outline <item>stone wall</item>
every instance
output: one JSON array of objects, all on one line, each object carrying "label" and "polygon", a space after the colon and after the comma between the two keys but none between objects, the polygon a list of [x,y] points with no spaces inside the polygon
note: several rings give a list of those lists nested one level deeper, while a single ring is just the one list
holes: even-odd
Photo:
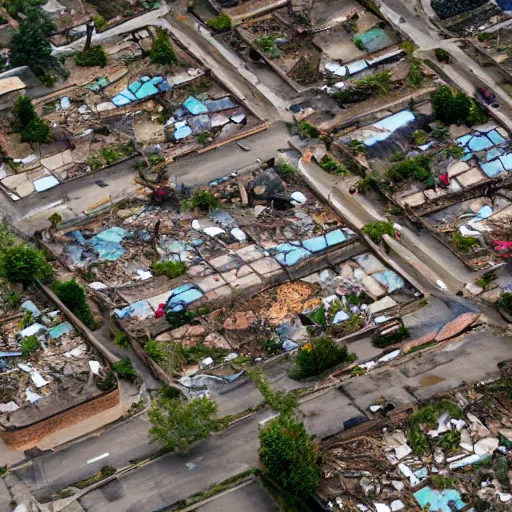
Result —
[{"label": "stone wall", "polygon": [[120,390],[116,389],[112,391],[60,412],[45,419],[22,428],[15,428],[7,430],[0,430],[0,436],[8,447],[13,450],[26,450],[35,447],[44,438],[58,431],[69,427],[118,405],[120,400],[119,391]]}]

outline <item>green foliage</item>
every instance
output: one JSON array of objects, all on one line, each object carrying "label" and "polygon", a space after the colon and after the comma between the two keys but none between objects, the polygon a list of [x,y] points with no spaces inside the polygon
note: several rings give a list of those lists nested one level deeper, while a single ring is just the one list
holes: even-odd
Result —
[{"label": "green foliage", "polygon": [[99,32],[103,31],[108,25],[108,23],[102,15],[98,16],[93,19],[95,26],[96,30]]},{"label": "green foliage", "polygon": [[180,261],[165,261],[163,262],[154,262],[152,269],[154,274],[158,276],[164,275],[171,279],[178,277],[186,272],[186,265]]},{"label": "green foliage", "polygon": [[30,311],[25,311],[25,313],[22,319],[19,324],[20,329],[24,329],[35,323],[35,319]]},{"label": "green foliage", "polygon": [[46,122],[39,118],[36,118],[29,122],[27,126],[20,132],[22,142],[31,143],[45,143],[51,141],[51,133],[50,126]]},{"label": "green foliage", "polygon": [[56,295],[71,311],[80,320],[90,329],[95,329],[97,327],[90,309],[87,303],[87,298],[85,290],[74,278],[68,281],[62,282],[55,281],[52,285],[52,290]]},{"label": "green foliage", "polygon": [[440,121],[447,125],[454,124],[460,125],[463,124],[471,125],[487,121],[487,116],[481,107],[463,91],[456,91],[455,94],[449,86],[441,86],[431,93],[432,108],[435,119]]},{"label": "green foliage", "polygon": [[483,32],[483,33],[478,34],[478,41],[480,42],[484,42],[489,40],[496,36],[495,35],[495,34],[487,32]]},{"label": "green foliage", "polygon": [[179,61],[175,50],[167,32],[160,28],[157,28],[157,36],[153,42],[150,54],[151,63],[167,66],[171,66],[177,64]]},{"label": "green foliage", "polygon": [[318,138],[320,135],[320,131],[315,127],[310,124],[306,121],[302,121],[297,124],[298,131],[299,129],[299,133],[302,137],[311,138]]},{"label": "green foliage", "polygon": [[287,394],[281,391],[273,391],[266,378],[261,370],[254,370],[249,372],[248,373],[249,377],[254,381],[265,401],[272,409],[282,416],[293,416],[299,406],[297,392],[292,392]]},{"label": "green foliage", "polygon": [[118,331],[115,335],[113,340],[115,345],[123,349],[129,349],[131,345],[129,336],[126,333]]},{"label": "green foliage", "polygon": [[360,154],[364,154],[366,146],[365,145],[362,141],[354,139],[355,140],[351,140],[350,144],[349,144],[351,152],[352,152],[354,156],[356,156]]},{"label": "green foliage", "polygon": [[405,160],[406,156],[403,152],[396,152],[392,154],[389,159],[392,162],[399,162]]},{"label": "green foliage", "polygon": [[420,129],[413,131],[411,135],[413,141],[415,145],[421,146],[427,143],[428,139],[428,134],[424,130]]},{"label": "green foliage", "polygon": [[399,328],[388,333],[374,335],[372,339],[372,345],[377,348],[384,348],[404,340],[410,336],[409,332],[405,326],[400,326]]},{"label": "green foliage", "polygon": [[449,63],[451,59],[449,53],[445,50],[441,48],[436,48],[434,52],[436,59],[440,62],[445,63]]},{"label": "green foliage", "polygon": [[474,282],[479,286],[481,286],[485,291],[491,283],[492,282],[498,278],[494,272],[486,272],[478,279]]},{"label": "green foliage", "polygon": [[20,21],[19,29],[12,37],[9,43],[10,57],[10,62],[12,67],[29,66],[34,73],[38,76],[45,76],[53,69],[61,69],[59,62],[52,54],[52,47],[47,37],[53,30],[54,26],[42,9],[31,9],[26,18]]},{"label": "green foliage", "polygon": [[439,124],[433,128],[432,133],[433,137],[437,140],[441,142],[448,140],[450,136],[450,132],[449,127],[446,126],[442,124]]},{"label": "green foliage", "polygon": [[9,290],[6,295],[6,300],[8,305],[10,309],[13,309],[18,308],[21,302],[21,294],[15,290]]},{"label": "green foliage", "polygon": [[365,374],[366,372],[366,370],[360,366],[358,365],[357,365],[352,368],[351,373],[354,376],[360,376]]},{"label": "green foliage", "polygon": [[6,465],[2,466],[0,466],[0,476],[1,476],[7,473],[8,466]]},{"label": "green foliage", "polygon": [[428,448],[428,443],[427,439],[425,435],[422,431],[419,426],[415,425],[411,427],[408,436],[408,443],[414,453],[419,456],[423,456],[426,452]]},{"label": "green foliage", "polygon": [[356,37],[354,39],[353,37],[353,42],[357,49],[364,52],[366,51],[366,49],[362,40]]},{"label": "green foliage", "polygon": [[49,216],[48,219],[51,223],[54,228],[63,221],[62,216],[57,212],[55,212]]},{"label": "green foliage", "polygon": [[14,245],[15,240],[9,229],[9,228],[5,219],[1,219],[0,222],[0,253],[3,252]]},{"label": "green foliage", "polygon": [[440,475],[430,475],[430,481],[434,487],[440,490],[447,489],[452,489],[457,487],[458,483],[457,479],[452,477],[447,477]]},{"label": "green foliage", "polygon": [[463,158],[465,154],[463,148],[459,146],[455,145],[457,146],[451,146],[447,148],[444,150],[444,154],[445,158],[451,157],[455,159],[459,159]]},{"label": "green foliage", "polygon": [[367,194],[372,186],[375,184],[375,180],[373,176],[369,175],[366,175],[366,176],[358,181],[356,187],[357,185],[357,190],[362,194]]},{"label": "green foliage", "polygon": [[116,469],[111,466],[103,466],[98,473],[92,476],[77,482],[73,484],[73,487],[77,487],[79,489],[84,489],[111,476],[112,476],[116,473]]},{"label": "green foliage", "polygon": [[349,354],[346,346],[339,347],[330,337],[323,337],[314,339],[299,349],[295,361],[295,365],[291,375],[296,379],[300,379],[317,376],[330,369],[348,360]]},{"label": "green foliage", "polygon": [[230,17],[226,13],[221,13],[208,21],[207,25],[211,28],[217,32],[226,32],[232,29],[232,21]]},{"label": "green foliage", "polygon": [[23,357],[27,358],[37,352],[37,350],[41,348],[41,344],[40,343],[36,336],[32,335],[24,338],[21,343],[21,350]]},{"label": "green foliage", "polygon": [[349,174],[347,170],[338,162],[334,159],[328,155],[326,155],[321,159],[320,165],[323,169],[331,174],[340,175],[345,175]]},{"label": "green foliage", "polygon": [[272,338],[268,338],[262,341],[261,342],[262,348],[270,355],[275,355],[281,352],[282,352],[282,348],[280,344]]},{"label": "green foliage", "polygon": [[455,246],[460,252],[465,253],[470,252],[472,248],[478,245],[478,239],[474,237],[469,237],[463,236],[459,231],[455,231],[452,236],[452,241]]},{"label": "green foliage", "polygon": [[27,285],[37,279],[45,280],[51,277],[53,273],[53,269],[46,261],[44,253],[40,251],[24,245],[17,245],[6,249],[0,256],[0,275],[10,283],[20,283]]},{"label": "green foliage", "polygon": [[458,449],[461,439],[461,433],[456,430],[452,430],[445,433],[442,438],[440,443],[444,450],[451,452]]},{"label": "green foliage", "polygon": [[500,297],[496,303],[496,306],[502,309],[509,314],[512,314],[512,292],[504,292]]},{"label": "green foliage", "polygon": [[165,161],[165,157],[162,155],[158,153],[154,153],[149,156],[149,161],[152,166],[155,166]]},{"label": "green foliage", "polygon": [[126,357],[121,359],[112,365],[112,367],[117,374],[120,378],[128,381],[133,382],[137,379],[137,374],[130,359]]},{"label": "green foliage", "polygon": [[146,352],[156,363],[161,362],[164,358],[164,354],[161,348],[160,342],[154,340],[150,340],[145,343],[144,348]]},{"label": "green foliage", "polygon": [[408,56],[412,56],[417,47],[412,41],[403,41],[400,46],[402,50],[406,52]]},{"label": "green foliage", "polygon": [[423,85],[424,79],[424,75],[422,69],[422,62],[418,59],[411,59],[409,71],[407,77],[407,81],[410,86],[414,88],[419,88]]},{"label": "green foliage", "polygon": [[194,398],[189,401],[177,399],[170,399],[161,394],[153,403],[148,415],[152,426],[149,431],[152,438],[161,442],[166,451],[176,451],[180,453],[187,453],[193,443],[205,438],[213,431],[219,427],[219,422],[215,417],[217,408],[215,403],[206,397],[200,398]]},{"label": "green foliage", "polygon": [[273,53],[275,52],[276,44],[276,39],[278,39],[278,36],[274,35],[270,35],[268,36],[264,36],[256,40],[255,43],[263,52],[268,53]]},{"label": "green foliage", "polygon": [[378,72],[365,78],[361,79],[355,81],[356,86],[362,87],[369,86],[373,88],[377,94],[381,95],[384,94],[388,94],[391,90],[391,85],[392,73],[388,70]]},{"label": "green foliage", "polygon": [[365,234],[367,234],[374,243],[380,243],[384,235],[387,234],[393,237],[395,236],[395,231],[391,222],[379,221],[375,221],[364,226],[362,230]]},{"label": "green foliage", "polygon": [[220,201],[213,193],[208,190],[198,189],[194,193],[191,198],[181,203],[181,208],[185,210],[192,210],[198,207],[200,210],[207,211],[217,209],[222,206]]},{"label": "green foliage", "polygon": [[260,458],[269,477],[281,487],[300,497],[308,497],[314,493],[320,482],[321,473],[320,466],[320,458],[316,447],[312,442],[303,424],[296,421],[291,416],[285,415],[271,421],[261,429],[259,434],[260,444]]},{"label": "green foliage", "polygon": [[21,132],[33,120],[39,118],[32,103],[29,97],[19,95],[14,104],[11,112],[14,118],[13,127],[17,132]]},{"label": "green foliage", "polygon": [[276,164],[276,169],[280,175],[282,175],[285,179],[288,178],[294,177],[297,173],[297,169],[287,162],[288,161],[281,160]]},{"label": "green foliage", "polygon": [[417,181],[424,181],[431,176],[430,170],[431,158],[425,155],[420,155],[395,164],[386,171],[385,175],[388,180],[395,183],[400,183],[409,179],[413,179]]},{"label": "green foliage", "polygon": [[180,389],[174,386],[165,386],[160,390],[160,394],[164,396],[168,399],[173,399],[180,398],[184,395],[183,394]]},{"label": "green foliage", "polygon": [[223,360],[229,352],[229,350],[217,348],[218,347],[210,347],[200,344],[195,345],[182,350],[183,357],[186,364],[197,364],[210,356],[213,360],[216,365],[217,364],[223,361]]}]

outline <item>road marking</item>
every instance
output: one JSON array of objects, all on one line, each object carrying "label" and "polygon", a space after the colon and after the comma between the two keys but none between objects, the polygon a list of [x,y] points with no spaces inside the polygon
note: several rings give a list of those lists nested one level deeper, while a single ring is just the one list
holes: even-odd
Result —
[{"label": "road marking", "polygon": [[109,454],[108,452],[87,461],[87,464],[90,464],[98,461],[109,456]]}]

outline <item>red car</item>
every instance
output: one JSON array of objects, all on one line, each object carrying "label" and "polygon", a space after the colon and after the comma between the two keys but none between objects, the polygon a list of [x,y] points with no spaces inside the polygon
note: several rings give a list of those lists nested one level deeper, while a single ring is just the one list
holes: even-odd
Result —
[{"label": "red car", "polygon": [[478,87],[477,92],[481,99],[486,103],[494,108],[498,108],[499,104],[496,100],[496,96],[491,92],[487,89],[483,87]]}]

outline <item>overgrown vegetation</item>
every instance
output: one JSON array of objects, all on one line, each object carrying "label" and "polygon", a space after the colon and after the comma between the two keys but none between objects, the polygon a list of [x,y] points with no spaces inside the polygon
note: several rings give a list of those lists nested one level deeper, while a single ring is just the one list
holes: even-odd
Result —
[{"label": "overgrown vegetation", "polygon": [[215,416],[217,408],[216,404],[207,397],[199,398],[194,398],[190,400],[176,398],[170,399],[162,394],[153,402],[148,415],[152,426],[149,431],[150,435],[156,440],[160,441],[166,451],[176,451],[180,453],[187,453],[193,443],[205,438],[213,431],[219,428],[220,424]]},{"label": "overgrown vegetation", "polygon": [[20,283],[25,286],[38,279],[44,281],[50,278],[53,274],[53,268],[47,263],[46,258],[43,252],[24,245],[17,245],[9,247],[0,253],[0,276],[10,283]]},{"label": "overgrown vegetation", "polygon": [[101,468],[99,472],[94,475],[83,480],[77,482],[73,484],[73,487],[77,487],[79,489],[84,489],[111,476],[113,476],[116,472],[116,468],[106,465]]},{"label": "overgrown vegetation", "polygon": [[120,378],[132,382],[136,380],[138,376],[136,372],[130,359],[126,357],[121,359],[112,365],[112,367],[117,374]]},{"label": "overgrown vegetation", "polygon": [[51,287],[56,296],[63,302],[65,306],[69,308],[73,314],[89,328],[95,330],[98,326],[94,320],[92,313],[87,303],[87,297],[85,289],[74,279],[64,282],[54,282]]},{"label": "overgrown vegetation", "polygon": [[276,169],[280,175],[284,177],[285,179],[289,178],[293,178],[297,173],[297,169],[288,162],[283,160],[280,160],[276,165]]},{"label": "overgrown vegetation", "polygon": [[16,101],[13,107],[12,112],[14,118],[13,125],[14,130],[20,134],[22,142],[33,143],[43,143],[48,142],[51,138],[51,131],[49,125],[38,117],[30,99],[26,96],[19,96]]},{"label": "overgrown vegetation", "polygon": [[102,45],[93,45],[88,49],[81,52],[75,55],[75,62],[77,66],[84,67],[94,67],[98,66],[102,68],[105,67],[108,62],[108,55]]},{"label": "overgrown vegetation", "polygon": [[38,340],[36,336],[32,335],[32,336],[25,337],[22,341],[21,346],[21,350],[23,357],[27,358],[31,356],[37,352],[41,348],[41,344],[39,340]]},{"label": "overgrown vegetation", "polygon": [[362,230],[364,233],[368,235],[373,242],[378,244],[382,241],[382,237],[387,234],[393,237],[395,236],[395,231],[391,222],[379,221],[375,221],[364,226]]},{"label": "overgrown vegetation", "polygon": [[213,193],[208,190],[198,189],[193,194],[189,199],[182,201],[180,205],[181,209],[186,210],[192,210],[198,208],[201,210],[206,211],[217,209],[222,206],[220,201]]},{"label": "overgrown vegetation", "polygon": [[480,105],[477,103],[464,92],[459,90],[454,91],[448,86],[441,86],[431,93],[431,98],[433,113],[435,119],[442,122],[447,125],[454,124],[460,125],[465,124],[470,126],[475,124],[484,123],[487,119],[487,115]]},{"label": "overgrown vegetation", "polygon": [[386,179],[397,184],[412,178],[417,181],[424,181],[431,177],[430,167],[431,161],[430,157],[421,154],[420,156],[409,158],[390,167],[385,174]]},{"label": "overgrown vegetation", "polygon": [[158,276],[164,275],[171,279],[178,277],[186,272],[186,265],[180,261],[165,261],[161,262],[157,262],[153,263],[152,269],[154,274]]},{"label": "overgrown vegetation", "polygon": [[312,340],[300,348],[295,359],[295,365],[291,372],[291,376],[295,379],[302,379],[310,377],[317,376],[334,367],[345,362],[353,361],[353,356],[349,354],[346,346],[338,346],[331,337],[320,337]]},{"label": "overgrown vegetation", "polygon": [[409,71],[407,77],[407,81],[409,85],[413,88],[419,88],[423,85],[424,79],[424,75],[422,69],[422,64],[421,60],[412,58],[410,61],[410,66]]},{"label": "overgrown vegetation", "polygon": [[345,167],[344,167],[337,161],[329,155],[325,155],[321,160],[320,163],[320,167],[331,174],[340,175],[345,175],[350,174]]},{"label": "overgrown vegetation", "polygon": [[491,283],[497,278],[496,274],[493,272],[486,272],[479,278],[474,282],[485,290],[486,290]]},{"label": "overgrown vegetation", "polygon": [[306,121],[302,121],[297,124],[297,126],[299,133],[302,137],[309,138],[318,138],[320,135],[320,131],[315,127],[310,124]]},{"label": "overgrown vegetation", "polygon": [[377,348],[385,348],[389,346],[400,342],[408,338],[410,334],[408,330],[405,326],[401,325],[400,327],[389,332],[375,334],[372,339],[372,345]]},{"label": "overgrown vegetation", "polygon": [[501,308],[507,313],[512,315],[512,292],[504,292],[500,297],[500,298],[496,303],[497,308]]},{"label": "overgrown vegetation", "polygon": [[230,16],[224,13],[221,13],[208,21],[207,25],[215,31],[218,32],[226,32],[232,29],[233,24]]},{"label": "overgrown vegetation", "polygon": [[115,345],[123,349],[129,349],[131,345],[129,336],[125,333],[120,331],[115,334],[114,339],[114,341],[113,339]]},{"label": "overgrown vegetation", "polygon": [[460,252],[465,253],[469,253],[474,246],[478,245],[478,239],[474,237],[464,236],[456,230],[452,236],[452,240],[454,245]]},{"label": "overgrown vegetation", "polygon": [[157,28],[157,36],[153,42],[150,54],[151,63],[160,65],[171,66],[177,64],[179,61],[177,54],[169,37],[166,31],[160,28]]}]

